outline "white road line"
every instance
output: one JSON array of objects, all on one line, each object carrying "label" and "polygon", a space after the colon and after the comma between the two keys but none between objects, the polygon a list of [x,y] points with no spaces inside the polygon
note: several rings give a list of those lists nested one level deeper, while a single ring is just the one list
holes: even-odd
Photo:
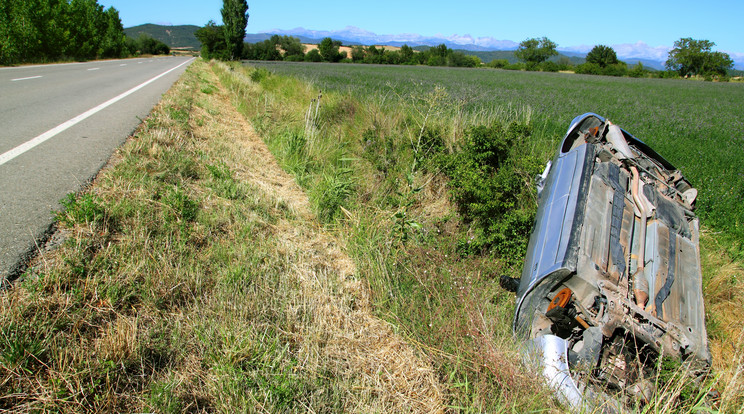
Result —
[{"label": "white road line", "polygon": [[15,79],[11,79],[12,82],[14,82],[28,80],[40,78],[43,76],[33,76],[31,77],[19,78]]},{"label": "white road line", "polygon": [[120,68],[121,67],[127,66],[127,64],[120,64]]},{"label": "white road line", "polygon": [[180,67],[192,62],[193,58],[173,68],[168,70],[141,84],[101,104],[69,120],[46,132],[0,155],[0,166],[39,145],[107,107],[134,93]]},{"label": "white road line", "polygon": [[86,70],[90,71],[95,71],[101,69],[99,68],[91,68]]}]

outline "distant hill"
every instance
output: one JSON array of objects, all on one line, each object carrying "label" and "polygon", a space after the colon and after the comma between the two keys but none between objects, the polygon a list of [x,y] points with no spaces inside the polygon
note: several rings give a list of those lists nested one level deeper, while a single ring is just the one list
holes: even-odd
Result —
[{"label": "distant hill", "polygon": [[123,29],[126,35],[136,39],[143,33],[166,44],[171,48],[190,47],[197,51],[201,48],[201,44],[193,33],[201,27],[193,25],[167,26],[152,24],[145,24]]}]

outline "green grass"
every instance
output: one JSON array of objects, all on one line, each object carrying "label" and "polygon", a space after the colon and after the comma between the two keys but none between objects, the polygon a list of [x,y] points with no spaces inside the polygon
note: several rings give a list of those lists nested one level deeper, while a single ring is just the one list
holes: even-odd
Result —
[{"label": "green grass", "polygon": [[[554,403],[519,366],[510,326],[514,297],[498,288],[498,275],[519,275],[526,233],[515,230],[514,224],[530,222],[536,201],[531,191],[535,166],[551,158],[571,119],[584,112],[600,113],[648,143],[681,169],[701,191],[697,206],[705,227],[716,229],[714,240],[718,247],[740,256],[742,207],[722,187],[744,188],[744,178],[730,166],[739,164],[744,154],[729,149],[742,139],[740,114],[744,108],[744,91],[739,85],[641,79],[622,79],[574,75],[438,68],[255,63],[260,69],[246,68],[246,87],[226,70],[220,77],[236,81],[237,100],[255,103],[242,109],[269,144],[276,157],[305,186],[317,211],[322,214],[327,171],[338,171],[338,151],[351,160],[353,189],[338,205],[344,213],[326,217],[325,223],[338,231],[372,290],[376,311],[423,348],[447,388],[450,408],[456,412],[495,412],[551,409]],[[505,162],[493,179],[481,179],[482,173],[461,168],[475,131],[496,126],[527,127]],[[726,413],[742,401],[735,380],[737,363],[716,353],[724,398],[720,407]],[[710,255],[731,258],[726,252],[705,250],[706,294],[719,298],[727,292],[741,292],[741,282],[719,282],[720,266],[711,264]],[[512,205],[488,226],[484,218],[468,219],[468,209],[462,210],[461,200],[508,188],[504,193],[521,193],[513,199],[476,198],[468,208],[475,212]],[[646,409],[656,412],[694,412],[698,407],[678,399],[678,388],[663,391]],[[715,347],[728,343],[738,356],[744,349],[736,327],[716,330]],[[308,130],[302,120],[320,90],[324,91],[316,129]],[[724,299],[706,303],[717,310],[708,319],[741,309]],[[504,248],[470,249],[494,234]],[[700,164],[699,158],[725,160],[718,163]],[[305,142],[296,138],[303,133],[314,138]],[[447,159],[457,160],[452,175]],[[704,248],[709,246],[712,232],[707,231]],[[692,145],[713,140],[716,145]]]},{"label": "green grass", "polygon": [[584,75],[445,68],[411,67],[380,67],[364,65],[318,65],[298,63],[268,64],[256,62],[256,66],[310,81],[319,89],[353,96],[363,102],[384,101],[384,105],[395,106],[397,101],[412,101],[439,86],[447,92],[450,108],[461,108],[464,117],[499,111],[522,111],[529,107],[534,128],[533,144],[544,159],[551,157],[572,118],[586,112],[594,112],[607,118],[650,145],[684,173],[699,190],[698,211],[704,225],[725,232],[738,247],[738,254],[742,254],[744,230],[744,174],[739,166],[744,164],[744,86],[736,83],[717,83],[676,80],[618,78]]}]

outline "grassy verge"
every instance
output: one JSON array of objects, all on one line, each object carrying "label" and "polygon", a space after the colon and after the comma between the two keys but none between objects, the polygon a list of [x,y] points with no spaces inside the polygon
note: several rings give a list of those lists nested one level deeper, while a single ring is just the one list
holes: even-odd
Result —
[{"label": "grassy verge", "polygon": [[441,411],[442,389],[428,362],[394,332],[390,325],[371,315],[368,295],[352,262],[339,250],[337,242],[318,227],[304,195],[287,175],[281,171],[249,125],[235,112],[218,80],[204,62],[194,63],[86,193],[67,200],[58,220],[65,240],[57,250],[44,255],[13,289],[0,296],[0,409],[9,411],[100,412],[380,412]]}]

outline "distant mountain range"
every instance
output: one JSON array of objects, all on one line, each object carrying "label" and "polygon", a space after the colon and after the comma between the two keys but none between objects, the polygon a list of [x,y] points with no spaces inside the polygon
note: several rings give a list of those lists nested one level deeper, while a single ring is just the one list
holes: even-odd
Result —
[{"label": "distant mountain range", "polygon": [[[473,37],[469,35],[437,36],[424,36],[415,34],[379,35],[350,25],[343,30],[335,31],[321,31],[298,28],[287,30],[276,29],[246,36],[245,41],[253,43],[265,40],[275,34],[296,36],[304,43],[319,43],[324,37],[330,37],[347,45],[376,45],[399,46],[406,44],[410,46],[435,46],[443,44],[452,49],[460,50],[477,55],[485,62],[492,60],[491,54],[482,52],[515,51],[520,44],[510,40],[502,40],[491,37]],[[146,24],[125,29],[126,34],[135,38],[142,32],[173,47],[191,47],[195,50],[199,50],[200,44],[193,34],[200,27],[191,25],[179,26],[166,26],[151,24]],[[618,58],[631,65],[641,62],[644,66],[659,70],[664,69],[664,65],[671,47],[663,46],[653,47],[641,42],[630,44],[609,45],[616,51]],[[581,61],[594,45],[580,45],[567,47],[558,47],[558,51],[574,61]],[[744,53],[729,53],[737,69],[744,69]],[[492,54],[512,61],[508,54]]]}]

